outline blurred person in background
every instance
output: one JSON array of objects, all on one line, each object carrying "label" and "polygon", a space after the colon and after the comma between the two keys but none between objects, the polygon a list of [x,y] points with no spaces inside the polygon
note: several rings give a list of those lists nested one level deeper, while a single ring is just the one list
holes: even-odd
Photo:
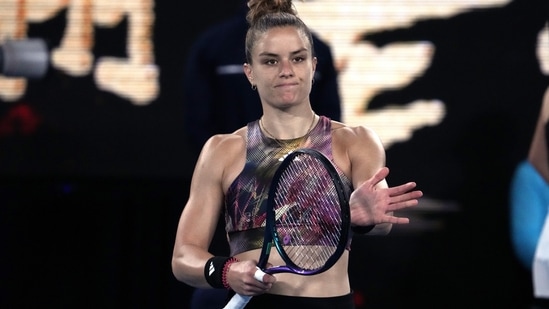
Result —
[{"label": "blurred person in background", "polygon": [[510,193],[511,229],[512,244],[517,258],[524,268],[531,272],[534,291],[532,309],[549,308],[549,225],[548,221],[549,193],[549,159],[548,155],[549,119],[549,88],[547,88],[536,126],[527,158],[518,164],[512,180]]}]

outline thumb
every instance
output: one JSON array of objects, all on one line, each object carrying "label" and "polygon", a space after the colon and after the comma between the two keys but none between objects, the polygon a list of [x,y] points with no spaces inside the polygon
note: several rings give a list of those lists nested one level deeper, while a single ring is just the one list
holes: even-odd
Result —
[{"label": "thumb", "polygon": [[389,173],[389,169],[387,167],[383,167],[377,171],[370,179],[372,187],[373,186],[374,186],[384,179],[386,178]]}]

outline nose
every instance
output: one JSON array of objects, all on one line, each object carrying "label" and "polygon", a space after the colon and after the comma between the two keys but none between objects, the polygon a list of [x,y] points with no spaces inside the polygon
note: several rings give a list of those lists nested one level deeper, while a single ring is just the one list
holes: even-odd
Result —
[{"label": "nose", "polygon": [[280,71],[279,76],[282,77],[290,77],[294,75],[293,70],[293,68],[291,62],[287,60],[285,60],[280,62]]}]

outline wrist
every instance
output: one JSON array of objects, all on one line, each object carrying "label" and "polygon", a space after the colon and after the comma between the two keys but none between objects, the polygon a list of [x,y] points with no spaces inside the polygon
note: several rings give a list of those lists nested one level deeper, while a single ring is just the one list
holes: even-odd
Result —
[{"label": "wrist", "polygon": [[206,280],[210,286],[217,289],[221,289],[225,288],[225,285],[223,279],[224,274],[227,263],[233,260],[233,257],[228,257],[214,256],[209,259],[206,263],[204,267],[204,275]]},{"label": "wrist", "polygon": [[231,288],[228,282],[228,272],[230,267],[234,262],[238,262],[238,259],[231,257],[230,259],[226,261],[223,267],[222,272],[222,284],[225,289],[230,290]]}]

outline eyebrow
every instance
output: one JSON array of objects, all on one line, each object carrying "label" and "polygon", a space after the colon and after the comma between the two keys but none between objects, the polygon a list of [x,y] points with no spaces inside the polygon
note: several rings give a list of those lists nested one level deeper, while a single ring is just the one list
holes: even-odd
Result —
[{"label": "eyebrow", "polygon": [[[277,57],[279,56],[278,54],[267,52],[264,52],[259,54],[259,56]],[[291,55],[295,55],[303,52],[308,50],[307,48],[303,48],[298,50],[290,53]]]}]

